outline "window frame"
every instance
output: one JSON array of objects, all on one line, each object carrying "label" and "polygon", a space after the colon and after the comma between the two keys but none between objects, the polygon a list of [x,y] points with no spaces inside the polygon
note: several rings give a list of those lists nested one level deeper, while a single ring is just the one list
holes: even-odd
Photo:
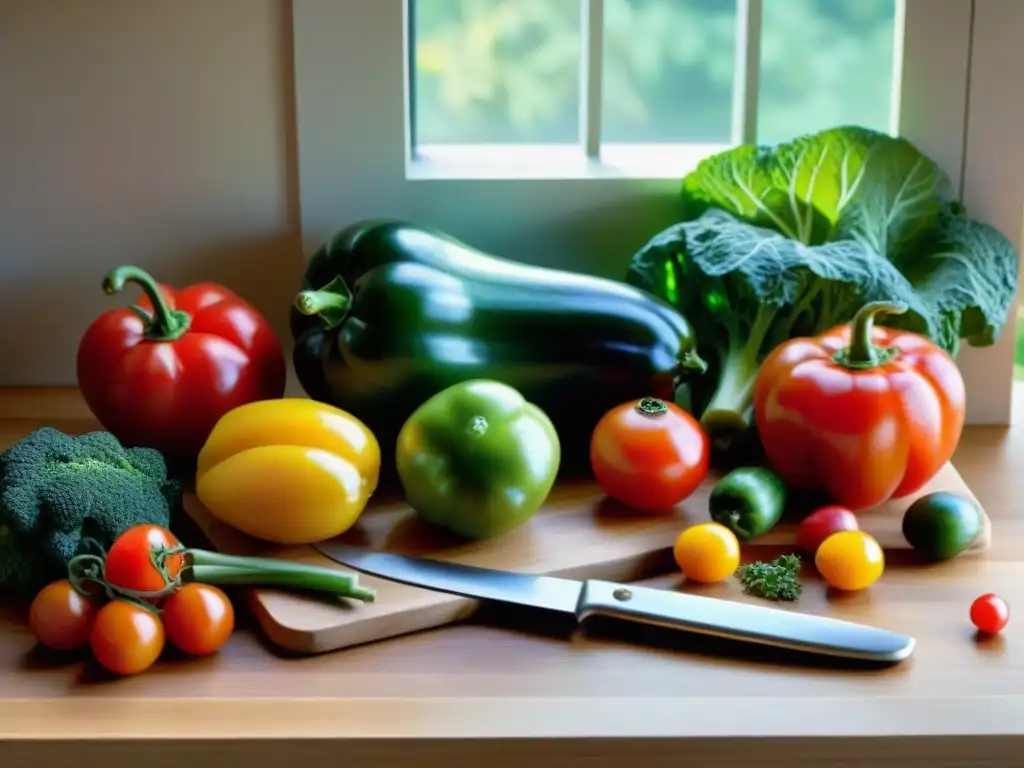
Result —
[{"label": "window frame", "polygon": [[[375,0],[374,4],[330,0],[292,0],[292,17],[301,225],[305,254],[309,254],[339,227],[357,219],[384,216],[408,218],[439,227],[481,248],[526,261],[599,274],[622,275],[621,253],[632,254],[645,239],[671,223],[679,176],[629,178],[590,157],[580,167],[556,169],[543,178],[521,178],[513,171],[500,178],[449,178],[436,173],[409,173],[408,56],[406,0]],[[945,169],[972,215],[995,226],[1019,248],[1024,224],[1024,152],[1017,149],[1024,132],[1024,93],[1017,89],[1011,73],[1024,71],[1024,47],[1018,44],[1024,28],[1024,4],[1016,0],[901,0],[897,21],[903,32],[902,55],[896,60],[900,79],[893,96],[901,100],[899,131]],[[968,390],[968,424],[1005,425],[1010,423],[1016,300],[997,344],[980,350],[964,345],[957,359]],[[621,254],[614,264],[593,254]],[[749,7],[755,0],[738,0],[739,7]]]}]

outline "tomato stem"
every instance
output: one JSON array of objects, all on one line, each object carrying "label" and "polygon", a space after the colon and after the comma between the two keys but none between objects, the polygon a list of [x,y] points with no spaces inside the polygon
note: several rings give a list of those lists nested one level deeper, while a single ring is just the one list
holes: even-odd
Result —
[{"label": "tomato stem", "polygon": [[144,337],[152,341],[173,341],[185,334],[191,323],[191,316],[186,312],[170,308],[164,298],[155,280],[146,272],[137,266],[123,265],[115,268],[106,275],[102,284],[105,293],[112,295],[121,291],[128,282],[136,283],[147,297],[153,306],[153,315],[148,317],[138,306],[131,306],[132,311],[145,319]]},{"label": "tomato stem", "polygon": [[849,345],[834,354],[833,359],[837,364],[854,369],[867,369],[884,365],[893,359],[899,351],[894,348],[876,346],[872,341],[872,334],[877,314],[901,314],[907,310],[906,305],[880,301],[865,304],[857,313],[851,323],[851,339]]},{"label": "tomato stem", "polygon": [[227,555],[200,549],[186,549],[187,563],[185,576],[188,580],[211,584],[290,587],[311,591],[327,592],[368,602],[374,602],[376,591],[359,585],[357,574],[271,558],[265,558]]},{"label": "tomato stem", "polygon": [[645,416],[652,417],[660,417],[669,411],[668,406],[664,401],[656,398],[648,397],[641,398],[635,407],[636,411]]},{"label": "tomato stem", "polygon": [[[81,554],[72,558],[68,564],[68,579],[75,591],[87,599],[96,600],[101,593],[109,600],[123,600],[151,612],[158,613],[158,609],[151,601],[166,597],[176,591],[181,582],[177,580],[168,581],[165,576],[165,586],[159,590],[145,591],[127,589],[112,584],[106,579],[105,568],[105,558],[97,555],[89,554]],[[95,584],[99,590],[89,589],[89,584]]]},{"label": "tomato stem", "polygon": [[328,329],[335,328],[343,322],[348,313],[351,303],[352,295],[345,281],[340,275],[318,290],[308,290],[300,292],[295,299],[295,308],[304,315],[319,315]]}]

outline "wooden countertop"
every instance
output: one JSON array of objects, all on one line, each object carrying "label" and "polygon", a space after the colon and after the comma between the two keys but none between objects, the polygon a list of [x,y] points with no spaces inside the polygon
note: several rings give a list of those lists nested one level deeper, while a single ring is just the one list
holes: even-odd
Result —
[{"label": "wooden countertop", "polygon": [[[968,620],[968,606],[979,593],[996,591],[1014,607],[1024,607],[1024,513],[1020,492],[1024,467],[1024,402],[1018,397],[1018,428],[968,428],[954,462],[993,519],[994,547],[982,556],[933,566],[893,563],[871,591],[828,602],[820,589],[807,589],[803,609],[873,623],[916,635],[919,647],[911,661],[883,671],[843,670],[781,664],[777,658],[715,655],[700,647],[670,650],[660,636],[583,638],[537,624],[536,618],[494,611],[478,623],[429,632],[317,657],[285,658],[264,645],[254,630],[243,626],[218,656],[200,660],[172,660],[134,678],[109,681],[84,662],[56,662],[35,652],[22,607],[0,603],[0,764],[141,756],[126,739],[168,740],[145,751],[149,767],[188,760],[195,766],[232,760],[342,765],[442,765],[487,758],[496,766],[602,764],[792,766],[796,760],[850,760],[853,765],[1020,766],[1024,725],[1024,619],[1012,620],[1001,637],[980,642]],[[0,445],[45,424],[76,431],[94,425],[74,390],[0,390]]]}]

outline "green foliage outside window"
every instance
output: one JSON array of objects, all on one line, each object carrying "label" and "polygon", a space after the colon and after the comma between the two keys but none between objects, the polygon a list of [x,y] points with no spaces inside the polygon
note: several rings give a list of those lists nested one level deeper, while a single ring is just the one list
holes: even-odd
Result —
[{"label": "green foliage outside window", "polygon": [[[573,142],[578,135],[578,93],[581,16],[579,0],[414,0],[418,140],[424,143],[532,142]],[[609,141],[668,142],[728,142],[730,134],[736,31],[736,0],[605,0],[604,138]],[[759,141],[773,142],[843,123],[854,123],[886,131],[889,125],[894,41],[894,0],[764,0],[760,66]]]}]

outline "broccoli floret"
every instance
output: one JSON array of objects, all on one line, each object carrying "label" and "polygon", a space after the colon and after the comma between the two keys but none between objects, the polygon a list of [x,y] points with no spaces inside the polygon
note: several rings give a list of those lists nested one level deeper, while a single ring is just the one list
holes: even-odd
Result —
[{"label": "broccoli floret", "polygon": [[32,547],[25,544],[8,527],[0,525],[0,592],[21,598],[30,599],[42,584],[46,582],[45,573],[41,560],[36,556]]},{"label": "broccoli floret", "polygon": [[[180,484],[168,476],[166,463],[160,453],[150,448],[126,448],[111,434],[100,430],[73,437],[48,426],[36,430],[0,454],[0,531],[7,530],[0,542],[0,589],[23,587],[26,581],[41,586],[46,581],[67,576],[67,563],[75,556],[89,550],[89,538],[106,550],[125,529],[144,522],[167,527],[182,498]],[[20,559],[9,553],[13,549],[19,551]]]}]

